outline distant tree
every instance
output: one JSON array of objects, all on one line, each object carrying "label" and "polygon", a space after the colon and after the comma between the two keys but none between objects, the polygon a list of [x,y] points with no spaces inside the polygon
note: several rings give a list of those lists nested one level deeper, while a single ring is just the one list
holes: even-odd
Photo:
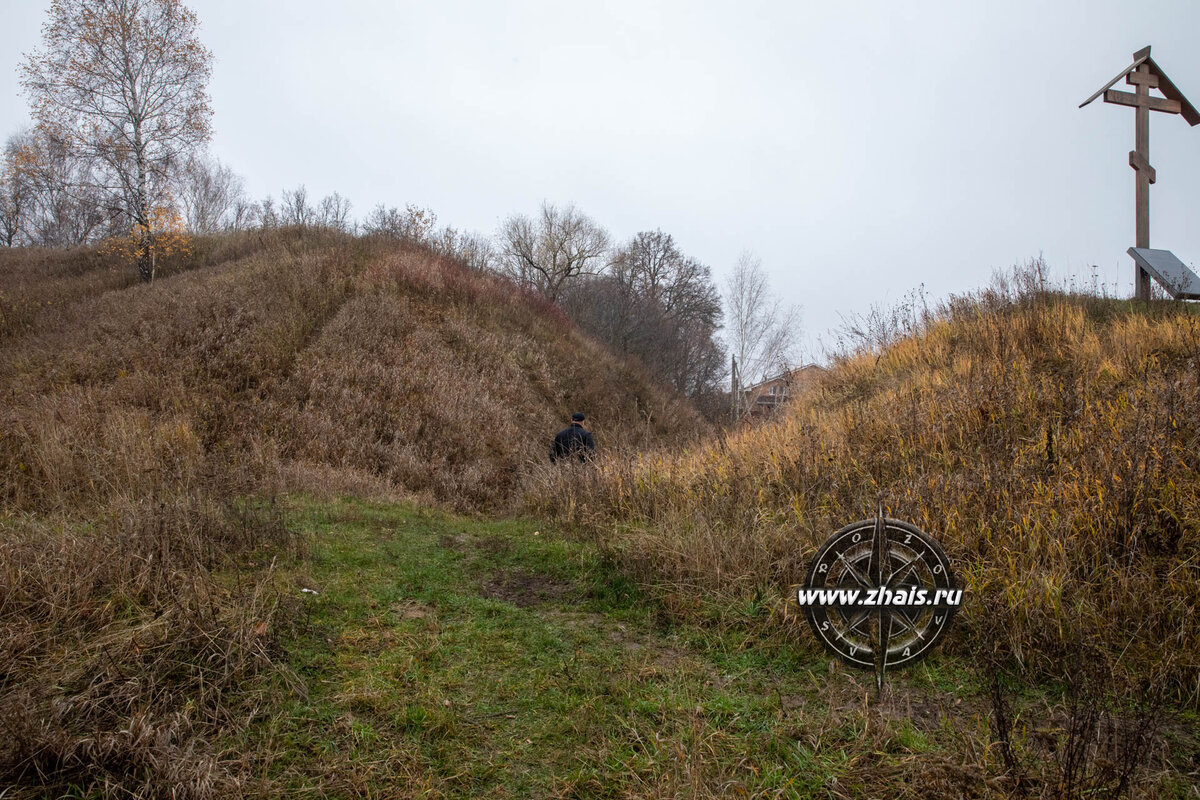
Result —
[{"label": "distant tree", "polygon": [[32,113],[42,131],[60,138],[93,165],[99,186],[115,195],[131,229],[145,239],[137,249],[139,274],[146,281],[154,279],[150,256],[154,250],[155,222],[163,217],[155,210],[169,206],[172,174],[184,165],[188,156],[209,139],[211,111],[206,89],[213,57],[197,38],[198,17],[178,0],[52,0],[40,50],[29,56],[22,69],[21,83],[32,104]]},{"label": "distant tree", "polygon": [[12,140],[5,150],[3,162],[0,162],[0,236],[5,246],[10,248],[21,243],[21,237],[24,231],[29,200],[28,188],[21,175]]},{"label": "distant tree", "polygon": [[756,382],[765,376],[766,372],[792,366],[800,328],[798,309],[785,304],[771,293],[767,273],[763,270],[761,259],[749,251],[741,254],[727,283],[725,319],[730,350],[737,360],[743,387]]},{"label": "distant tree", "polygon": [[267,195],[258,205],[258,221],[259,225],[262,229],[267,230],[278,227],[281,223],[280,217],[275,205],[275,200],[271,195]]},{"label": "distant tree", "polygon": [[433,210],[410,203],[405,206],[405,211],[401,219],[401,235],[421,243],[428,243],[433,236],[437,225],[437,215]]},{"label": "distant tree", "polygon": [[721,318],[720,297],[712,281],[710,269],[696,260],[682,254],[669,234],[657,230],[637,233],[613,258],[613,273],[629,283],[633,294],[658,306],[668,315],[681,319],[701,319],[714,322]]},{"label": "distant tree", "polygon": [[428,244],[436,227],[437,217],[433,211],[409,203],[402,213],[395,207],[388,207],[383,204],[377,205],[363,222],[363,230],[368,235]]},{"label": "distant tree", "polygon": [[10,199],[8,206],[16,216],[12,229],[14,243],[58,247],[78,245],[108,233],[112,215],[104,206],[105,196],[96,186],[88,163],[77,156],[61,138],[37,129],[11,136],[4,149],[2,173],[5,177],[6,193]]},{"label": "distant tree", "polygon": [[260,224],[262,213],[262,207],[245,196],[241,196],[235,200],[229,214],[228,229],[232,231],[239,231],[246,230]]},{"label": "distant tree", "polygon": [[659,230],[640,232],[615,252],[605,273],[569,285],[562,300],[565,308],[580,327],[619,353],[637,357],[654,377],[695,401],[716,394],[725,371],[725,353],[716,337],[721,325],[721,301],[708,267],[681,252],[670,235]]},{"label": "distant tree", "polygon": [[362,223],[364,233],[369,236],[376,236],[390,238],[400,238],[400,212],[394,207],[389,208],[381,203],[371,210]]},{"label": "distant tree", "polygon": [[551,300],[558,300],[569,283],[585,275],[598,274],[604,266],[610,243],[608,233],[573,205],[559,208],[545,201],[535,219],[519,214],[510,217],[502,223],[498,237],[500,270],[519,283],[536,289]]},{"label": "distant tree", "polygon": [[453,254],[468,268],[480,272],[489,271],[494,267],[496,260],[495,250],[489,237],[478,233],[470,232],[459,235]]},{"label": "distant tree", "polygon": [[280,220],[282,225],[306,228],[313,224],[316,218],[316,211],[308,204],[306,187],[302,184],[295,189],[283,191],[280,206]]},{"label": "distant tree", "polygon": [[318,217],[321,225],[343,232],[349,231],[350,225],[350,219],[349,215],[352,205],[350,201],[335,191],[332,195],[328,195],[321,200],[318,210]]},{"label": "distant tree", "polygon": [[188,229],[195,233],[213,233],[234,227],[235,209],[241,204],[245,206],[248,202],[245,197],[244,180],[229,167],[203,153],[198,153],[189,160],[179,182],[178,194]]}]

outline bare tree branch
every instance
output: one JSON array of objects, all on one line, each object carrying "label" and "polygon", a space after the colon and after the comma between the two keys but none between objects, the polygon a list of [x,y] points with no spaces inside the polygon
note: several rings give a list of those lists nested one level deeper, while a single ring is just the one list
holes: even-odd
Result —
[{"label": "bare tree branch", "polygon": [[536,289],[552,300],[559,300],[566,284],[582,276],[596,274],[602,269],[610,244],[608,233],[572,204],[560,208],[544,201],[536,219],[514,214],[502,223],[499,233],[501,270],[519,283]]},{"label": "bare tree branch", "polygon": [[727,335],[731,352],[736,358],[744,385],[751,385],[765,377],[767,372],[780,371],[793,365],[800,333],[799,311],[796,307],[784,305],[782,301],[772,295],[766,273],[763,269],[761,259],[747,250],[740,256],[726,285],[726,307]]}]

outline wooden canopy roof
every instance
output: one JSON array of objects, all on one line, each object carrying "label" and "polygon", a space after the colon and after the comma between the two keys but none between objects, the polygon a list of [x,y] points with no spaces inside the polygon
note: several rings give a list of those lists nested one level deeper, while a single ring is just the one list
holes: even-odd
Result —
[{"label": "wooden canopy roof", "polygon": [[1190,126],[1200,125],[1200,112],[1194,107],[1154,61],[1150,56],[1151,47],[1147,46],[1134,54],[1134,62],[1078,106],[1081,108],[1091,103],[1120,80],[1136,70],[1143,64],[1148,65],[1150,72],[1158,78],[1158,89],[1167,99],[1176,101],[1180,103],[1180,113]]}]

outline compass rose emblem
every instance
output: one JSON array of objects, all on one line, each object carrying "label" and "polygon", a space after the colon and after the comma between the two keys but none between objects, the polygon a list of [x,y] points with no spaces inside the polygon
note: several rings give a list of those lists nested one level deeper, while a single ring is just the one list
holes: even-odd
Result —
[{"label": "compass rose emblem", "polygon": [[813,631],[829,651],[850,666],[875,670],[877,689],[881,690],[887,669],[907,666],[928,654],[946,633],[963,596],[957,587],[946,554],[936,540],[911,524],[885,517],[881,509],[875,518],[855,522],[838,530],[820,547],[810,566],[804,586],[797,589],[796,597]]}]

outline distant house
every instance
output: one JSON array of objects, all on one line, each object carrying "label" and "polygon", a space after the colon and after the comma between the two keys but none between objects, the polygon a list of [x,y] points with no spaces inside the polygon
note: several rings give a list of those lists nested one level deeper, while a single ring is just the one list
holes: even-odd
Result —
[{"label": "distant house", "polygon": [[826,370],[821,365],[809,364],[781,372],[743,390],[743,418],[762,418],[769,417],[785,404],[791,396],[798,394],[813,385]]}]

